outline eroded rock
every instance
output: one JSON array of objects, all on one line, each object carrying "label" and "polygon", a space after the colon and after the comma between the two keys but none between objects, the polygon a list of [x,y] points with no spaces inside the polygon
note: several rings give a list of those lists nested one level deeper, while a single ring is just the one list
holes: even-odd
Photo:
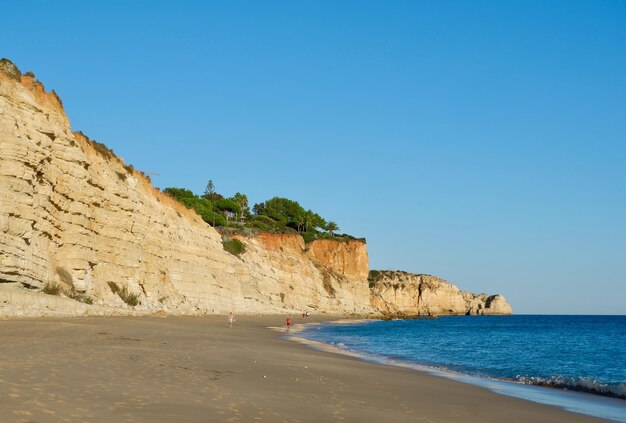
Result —
[{"label": "eroded rock", "polygon": [[499,295],[474,294],[470,292],[460,290],[455,286],[444,280],[434,276],[421,274],[414,274],[398,271],[371,271],[369,277],[372,306],[387,315],[396,316],[471,315],[503,315],[512,313],[511,307],[505,299]]}]

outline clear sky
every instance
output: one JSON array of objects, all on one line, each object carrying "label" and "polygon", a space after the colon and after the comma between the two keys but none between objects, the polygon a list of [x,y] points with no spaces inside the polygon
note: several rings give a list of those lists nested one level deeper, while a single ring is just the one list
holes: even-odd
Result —
[{"label": "clear sky", "polygon": [[294,199],[340,225],[342,231],[367,238],[371,267],[437,275],[471,291],[504,294],[518,313],[626,313],[626,2],[622,1],[356,1],[216,1],[204,2],[111,1],[3,2],[0,30],[0,55],[14,61],[23,71],[32,70],[46,86],[59,92],[73,127],[104,143],[140,170],[160,173],[152,179],[157,187],[187,187],[200,194],[209,178],[223,194],[245,193],[255,203],[278,195]]}]

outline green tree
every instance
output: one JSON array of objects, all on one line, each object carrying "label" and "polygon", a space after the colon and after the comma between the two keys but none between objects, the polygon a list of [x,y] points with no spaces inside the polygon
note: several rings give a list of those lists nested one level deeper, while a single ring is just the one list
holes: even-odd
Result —
[{"label": "green tree", "polygon": [[213,204],[207,199],[198,197],[189,190],[181,188],[167,188],[162,191],[168,195],[174,198],[188,208],[194,209],[197,214],[206,222],[214,226],[222,226],[226,224],[226,221],[223,215],[215,212]]},{"label": "green tree", "polygon": [[247,195],[237,192],[234,196],[229,199],[239,206],[239,218],[242,219],[248,215],[249,213],[249,207]]},{"label": "green tree", "polygon": [[214,182],[210,179],[207,184],[203,196],[202,194],[202,198],[206,199],[206,200],[214,202],[224,198],[222,195],[216,192]]},{"label": "green tree", "polygon": [[295,221],[297,216],[303,214],[304,210],[298,202],[284,198],[275,197],[259,205],[255,205],[255,207],[258,212],[286,225],[290,224],[295,227],[296,226]]},{"label": "green tree", "polygon": [[177,188],[169,187],[171,188],[166,188],[162,191],[169,196],[174,198],[183,204],[188,208],[192,208],[195,201],[197,197],[193,193],[192,191],[182,188]]},{"label": "green tree", "polygon": [[314,217],[314,227],[317,228],[324,228],[326,224],[326,222],[319,214],[315,213],[313,213]]},{"label": "green tree", "polygon": [[211,180],[209,180],[207,184],[204,193],[204,197],[209,196],[216,193],[215,190],[215,186],[213,181]]},{"label": "green tree", "polygon": [[336,222],[332,221],[330,221],[325,225],[324,229],[326,229],[331,237],[333,236],[334,231],[336,231],[340,229]]},{"label": "green tree", "polygon": [[315,224],[318,223],[318,219],[316,218],[320,217],[310,210],[308,210],[303,214],[304,226],[305,232],[313,231],[317,225]]},{"label": "green tree", "polygon": [[317,227],[323,228],[326,223],[324,219],[318,214],[309,209],[305,212],[304,216],[305,222],[305,231],[307,232],[312,231],[316,231]]},{"label": "green tree", "polygon": [[306,221],[305,216],[304,214],[298,214],[294,219],[294,224],[295,222],[298,231],[300,232],[304,229]]},{"label": "green tree", "polygon": [[223,213],[228,221],[233,215],[236,216],[238,212],[239,214],[240,208],[232,199],[225,199],[223,198],[213,202],[213,207],[217,210]]},{"label": "green tree", "polygon": [[255,203],[253,206],[252,211],[255,215],[260,216],[266,216],[265,211],[265,203],[263,202],[261,203]]}]

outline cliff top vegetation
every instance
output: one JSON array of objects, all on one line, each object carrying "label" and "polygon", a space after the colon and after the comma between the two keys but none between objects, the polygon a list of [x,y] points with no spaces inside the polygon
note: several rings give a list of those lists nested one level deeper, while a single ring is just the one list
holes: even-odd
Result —
[{"label": "cliff top vegetation", "polygon": [[214,227],[222,233],[233,233],[252,234],[260,232],[281,233],[299,233],[307,243],[319,239],[354,240],[365,242],[365,238],[355,238],[349,235],[337,233],[340,229],[336,222],[327,220],[311,209],[307,210],[296,201],[285,198],[275,197],[263,202],[255,204],[250,208],[247,196],[238,192],[230,198],[216,192],[214,182],[209,179],[204,194],[196,195],[190,190],[182,188],[167,188],[162,191],[177,200],[188,208],[195,210],[205,222]]}]

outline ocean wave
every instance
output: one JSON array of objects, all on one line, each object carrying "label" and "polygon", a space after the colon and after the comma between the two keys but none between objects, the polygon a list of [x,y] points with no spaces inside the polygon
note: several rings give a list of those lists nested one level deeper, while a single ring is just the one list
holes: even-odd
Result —
[{"label": "ocean wave", "polygon": [[595,379],[579,377],[554,376],[547,378],[519,375],[513,379],[517,382],[525,384],[543,386],[583,392],[622,399],[626,399],[626,382],[612,383],[604,383]]},{"label": "ocean wave", "polygon": [[[626,382],[610,383],[605,383],[593,378],[560,376],[554,376],[546,378],[535,376],[518,375],[512,378],[492,375],[481,372],[472,371],[462,366],[443,365],[390,356],[360,352],[362,359],[376,361],[384,361],[392,364],[401,365],[405,365],[425,371],[429,370],[475,377],[483,379],[491,379],[553,388],[585,393],[626,400]],[[341,350],[354,352],[354,350],[342,342],[338,341],[330,341],[326,340],[326,342]]]}]

